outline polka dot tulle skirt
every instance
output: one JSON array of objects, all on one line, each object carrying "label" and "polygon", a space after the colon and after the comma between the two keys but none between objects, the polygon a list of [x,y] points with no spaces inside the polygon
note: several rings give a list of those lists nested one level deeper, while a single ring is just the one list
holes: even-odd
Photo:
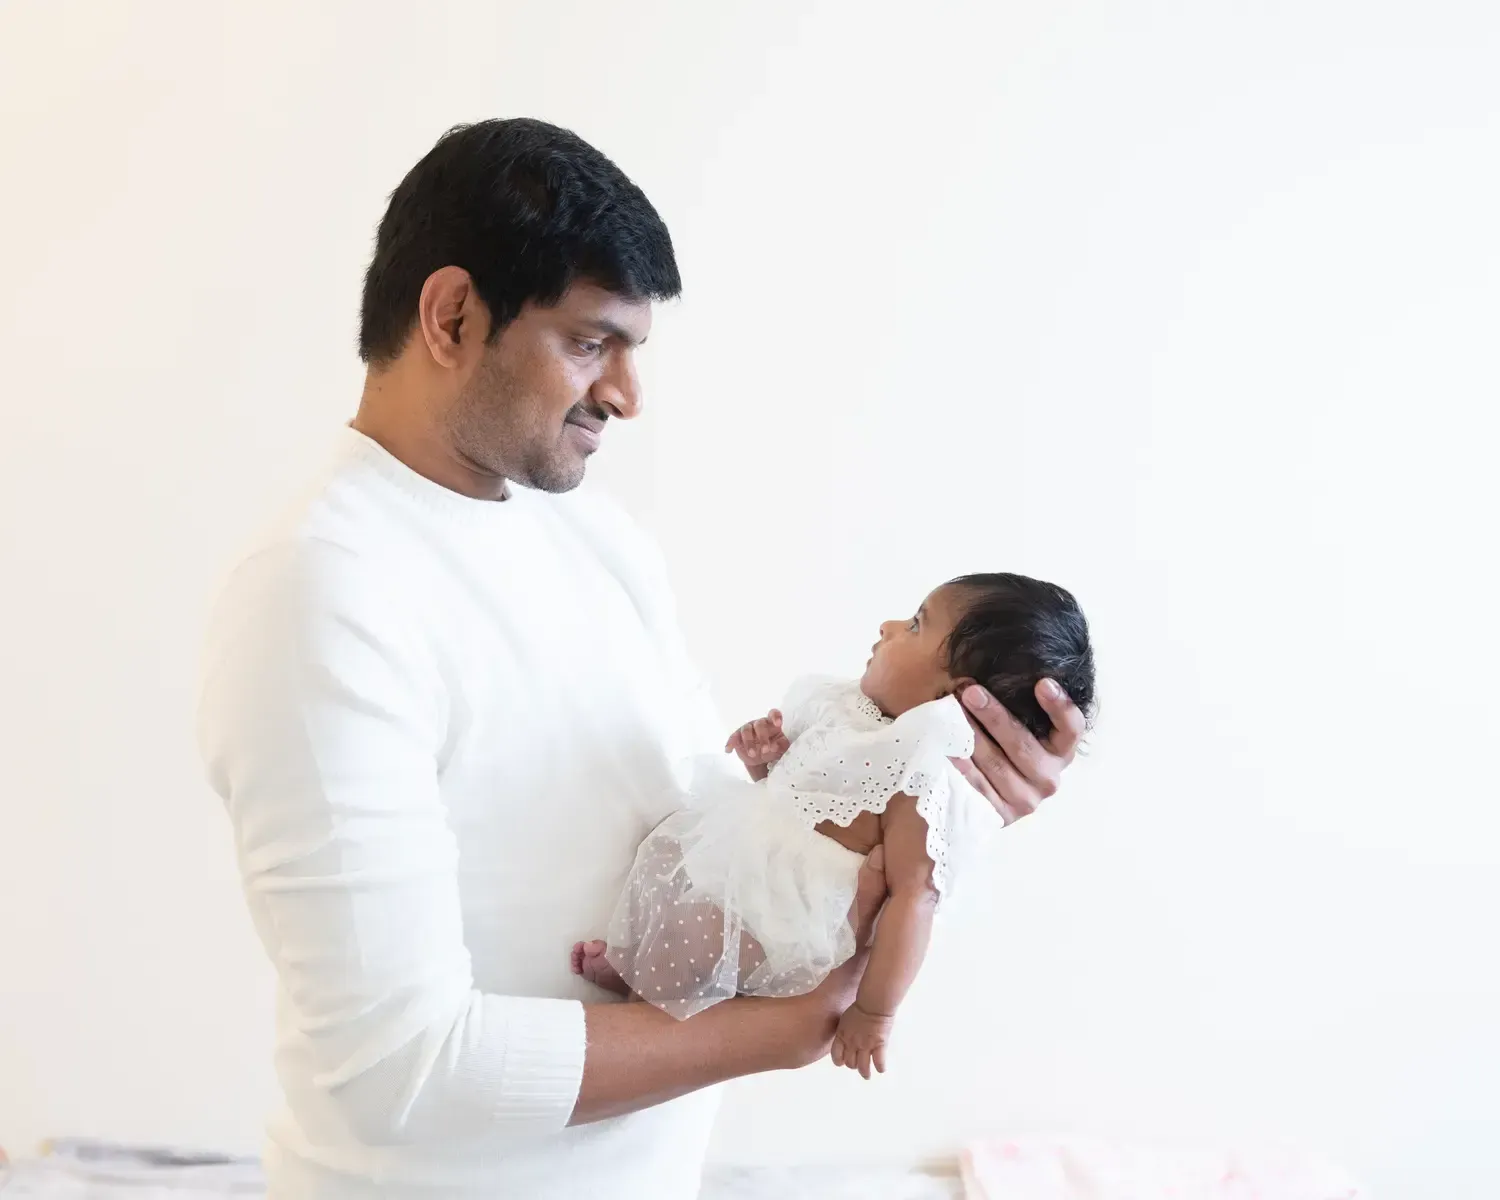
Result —
[{"label": "polka dot tulle skirt", "polygon": [[737,994],[786,998],[808,992],[855,952],[849,915],[863,858],[809,827],[806,820],[777,798],[774,790],[711,769],[697,774],[691,803],[665,820],[642,844],[609,926],[607,959],[637,994],[680,1020]]}]

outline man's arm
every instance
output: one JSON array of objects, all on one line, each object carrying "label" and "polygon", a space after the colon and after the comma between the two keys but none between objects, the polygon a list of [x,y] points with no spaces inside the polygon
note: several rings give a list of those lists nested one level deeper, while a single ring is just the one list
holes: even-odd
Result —
[{"label": "man's arm", "polygon": [[[863,951],[832,973],[819,988],[805,996],[785,999],[741,997],[721,1002],[681,1022],[645,1002],[587,1006],[588,1050],[579,1097],[571,1123],[583,1124],[648,1107],[739,1076],[808,1065],[827,1054],[840,1017],[852,1001],[867,954]],[[858,936],[863,946],[886,892],[878,870],[865,869],[860,875]]]},{"label": "man's arm", "polygon": [[457,848],[438,789],[436,758],[446,736],[445,693],[408,616],[391,603],[390,586],[345,550],[316,542],[279,546],[241,567],[217,611],[209,641],[200,714],[201,746],[213,785],[227,803],[251,916],[281,983],[299,1050],[312,1064],[305,1077],[283,1076],[290,1107],[315,1127],[333,1117],[362,1143],[380,1145],[523,1136],[640,1108],[732,1076],[811,1061],[827,1043],[850,973],[831,981],[823,993],[777,1009],[739,1000],[682,1024],[639,1004],[583,1006],[574,1001],[497,996],[477,991],[464,938],[457,880]]},{"label": "man's arm", "polygon": [[279,978],[295,1067],[280,1073],[290,1110],[308,1128],[340,1127],[366,1145],[414,1144],[546,1132],[563,1126],[576,1098],[586,1046],[582,1006],[565,1001],[488,995],[476,989],[463,932],[455,841],[439,791],[436,757],[446,737],[446,697],[415,620],[392,596],[393,583],[353,553],[328,543],[299,541],[276,545],[241,566],[227,587],[210,626],[199,715],[201,748],[213,787],[223,798],[232,824],[243,885],[256,930]]}]

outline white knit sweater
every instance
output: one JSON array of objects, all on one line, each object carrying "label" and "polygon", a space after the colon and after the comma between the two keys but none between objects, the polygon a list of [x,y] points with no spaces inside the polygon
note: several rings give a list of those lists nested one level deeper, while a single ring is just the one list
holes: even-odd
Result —
[{"label": "white knit sweater", "polygon": [[210,624],[200,716],[201,744],[210,779],[227,806],[253,922],[279,977],[276,1065],[286,1104],[271,1126],[267,1158],[274,1200],[479,1196],[572,1197],[599,1192],[617,1200],[683,1200],[694,1195],[715,1103],[704,1094],[622,1119],[569,1129],[586,1051],[581,999],[605,999],[568,970],[570,944],[603,931],[639,841],[671,807],[673,762],[722,745],[723,730],[683,651],[664,572],[642,536],[620,514],[582,493],[557,498],[519,490],[506,503],[468,500],[416,475],[371,441],[350,430],[320,485],[231,577]]}]

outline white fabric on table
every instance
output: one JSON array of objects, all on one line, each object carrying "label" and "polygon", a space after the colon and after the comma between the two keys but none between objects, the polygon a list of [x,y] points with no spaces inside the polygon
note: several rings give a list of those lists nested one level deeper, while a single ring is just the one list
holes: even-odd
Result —
[{"label": "white fabric on table", "polygon": [[965,1149],[961,1161],[966,1200],[1368,1200],[1368,1194],[1341,1169],[1307,1153],[1279,1150],[1172,1149],[1071,1136],[1030,1136],[982,1141]]}]

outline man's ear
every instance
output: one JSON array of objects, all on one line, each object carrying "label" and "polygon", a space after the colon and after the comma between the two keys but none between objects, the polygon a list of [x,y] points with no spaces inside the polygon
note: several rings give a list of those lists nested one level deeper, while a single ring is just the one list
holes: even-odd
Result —
[{"label": "man's ear", "polygon": [[468,272],[458,266],[446,266],[434,272],[425,280],[419,298],[417,316],[418,330],[433,360],[439,365],[451,369],[460,367],[482,341],[487,331],[487,313]]}]

